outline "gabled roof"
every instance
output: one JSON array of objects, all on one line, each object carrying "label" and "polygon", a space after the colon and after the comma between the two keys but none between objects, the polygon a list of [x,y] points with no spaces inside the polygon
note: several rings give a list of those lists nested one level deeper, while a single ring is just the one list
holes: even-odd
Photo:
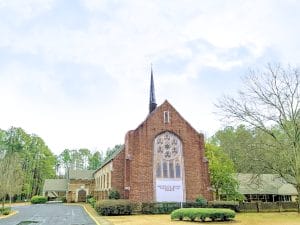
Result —
[{"label": "gabled roof", "polygon": [[165,105],[167,105],[172,108],[183,121],[193,130],[197,133],[199,134],[199,132],[184,118],[176,109],[168,100],[165,100],[162,104],[157,107],[150,113],[148,115],[146,118],[135,130],[137,130],[147,122],[147,120],[151,118],[159,109]]},{"label": "gabled roof", "polygon": [[258,176],[257,176],[253,174],[243,174],[239,173],[238,175],[237,173],[237,178],[240,184],[239,188],[239,192],[242,194],[264,194],[285,195],[297,195],[297,192],[294,186],[286,182],[276,174],[262,174]]},{"label": "gabled roof", "polygon": [[46,179],[44,185],[43,190],[45,191],[43,192],[50,191],[67,191],[68,180],[66,179]]},{"label": "gabled roof", "polygon": [[123,150],[124,150],[125,146],[123,145],[122,147],[117,150],[108,158],[101,164],[99,168],[96,169],[93,173],[93,174],[102,168],[106,165],[112,160]]},{"label": "gabled roof", "polygon": [[84,180],[93,179],[93,176],[94,170],[69,170],[69,179],[82,179]]}]

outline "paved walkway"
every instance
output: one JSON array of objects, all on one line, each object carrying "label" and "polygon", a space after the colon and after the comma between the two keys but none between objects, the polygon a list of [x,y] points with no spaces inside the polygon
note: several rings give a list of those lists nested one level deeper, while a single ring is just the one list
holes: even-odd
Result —
[{"label": "paved walkway", "polygon": [[[81,206],[75,205],[53,204],[36,204],[38,205],[20,206],[13,207],[13,209],[19,211],[16,215],[6,218],[0,220],[0,225],[96,225],[96,223],[92,220]],[[30,223],[25,221],[34,221]]]}]

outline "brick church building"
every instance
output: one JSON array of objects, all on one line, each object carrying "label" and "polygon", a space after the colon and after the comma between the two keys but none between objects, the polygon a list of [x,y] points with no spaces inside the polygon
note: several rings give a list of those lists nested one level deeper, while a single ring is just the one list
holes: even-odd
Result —
[{"label": "brick church building", "polygon": [[117,190],[123,198],[138,202],[157,202],[170,201],[177,202],[194,201],[199,194],[203,196],[208,200],[212,200],[213,196],[210,187],[210,183],[208,167],[208,162],[204,155],[204,136],[196,131],[177,111],[167,100],[158,107],[156,103],[152,69],[151,72],[150,98],[149,107],[149,113],[145,121],[140,124],[135,130],[128,131],[125,137],[124,147],[119,150],[100,167],[94,172],[95,184],[94,195],[98,200],[108,198],[109,191],[113,190]]}]

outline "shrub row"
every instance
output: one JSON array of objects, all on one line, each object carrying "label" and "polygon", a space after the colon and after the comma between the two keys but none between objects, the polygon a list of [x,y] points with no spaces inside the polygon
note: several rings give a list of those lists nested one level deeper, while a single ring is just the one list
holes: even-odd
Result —
[{"label": "shrub row", "polygon": [[139,207],[131,202],[126,200],[102,200],[98,202],[93,198],[89,198],[88,201],[96,210],[100,215],[125,215],[132,214],[133,210],[136,212],[144,214],[169,214],[173,211],[177,209],[184,208],[208,208],[206,207],[215,208],[228,208],[239,212],[239,204],[236,202],[227,202],[223,201],[215,202],[210,202],[207,204],[203,204],[203,202],[186,202],[182,203],[174,202],[162,202],[142,203]]},{"label": "shrub row", "polygon": [[186,202],[182,203],[176,202],[154,202],[150,203],[142,203],[141,208],[141,212],[144,214],[168,214],[177,209],[182,208],[180,207],[187,208],[199,208],[204,206],[205,207],[202,203],[196,202]]},{"label": "shrub row", "polygon": [[240,212],[240,207],[239,202],[235,201],[211,201],[209,202],[208,203],[208,207],[213,208],[227,208],[235,211],[236,212]]},{"label": "shrub row", "polygon": [[207,203],[199,202],[186,202],[182,203],[174,202],[166,202],[160,203],[156,202],[148,203],[142,203],[141,210],[142,214],[168,214],[172,212],[173,210],[181,208],[226,208],[231,209],[237,212],[241,211],[240,210],[238,202],[230,201],[212,201]]},{"label": "shrub row", "polygon": [[219,220],[224,221],[232,219],[235,217],[235,213],[233,210],[227,209],[204,208],[181,208],[183,209],[178,209],[172,212],[171,215],[171,219],[174,220],[179,220],[188,219],[192,221],[194,221],[197,219],[203,221],[204,221],[208,218],[212,221]]},{"label": "shrub row", "polygon": [[133,209],[134,205],[133,203],[127,200],[102,200],[95,203],[95,209],[98,213],[98,214],[106,216],[113,215],[128,215],[132,214]]},{"label": "shrub row", "polygon": [[1,214],[4,215],[9,215],[11,211],[11,208],[10,207],[6,207],[2,208],[1,206],[0,211],[0,216]]},{"label": "shrub row", "polygon": [[33,196],[31,199],[31,203],[34,204],[42,204],[47,202],[47,198],[43,196]]}]

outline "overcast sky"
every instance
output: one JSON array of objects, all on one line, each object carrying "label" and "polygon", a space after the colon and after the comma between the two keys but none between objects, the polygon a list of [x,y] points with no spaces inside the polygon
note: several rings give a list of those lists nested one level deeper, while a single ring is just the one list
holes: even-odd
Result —
[{"label": "overcast sky", "polygon": [[195,129],[209,136],[224,125],[215,114],[214,103],[224,94],[231,94],[237,91],[241,84],[241,77],[245,75],[250,68],[261,68],[269,62],[298,65],[300,57],[300,1],[286,0],[215,1],[211,0],[132,0],[125,1],[101,0],[0,0],[0,129],[7,129],[12,126],[21,127],[28,133],[34,133],[42,137],[53,152],[59,154],[64,148],[88,148],[92,150],[102,150],[124,142],[125,132],[134,129],[146,118],[148,111],[150,76],[150,63],[153,65],[157,104],[161,104],[166,98]]}]

